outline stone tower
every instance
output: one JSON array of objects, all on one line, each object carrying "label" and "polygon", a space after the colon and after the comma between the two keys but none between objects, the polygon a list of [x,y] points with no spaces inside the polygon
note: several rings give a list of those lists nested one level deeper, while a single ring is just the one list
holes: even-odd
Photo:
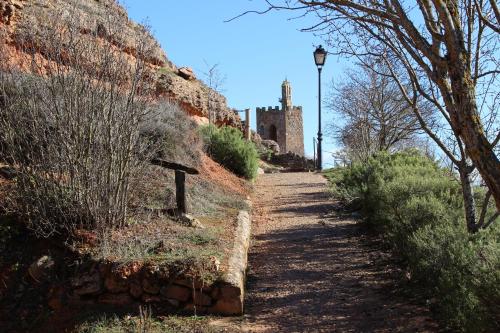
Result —
[{"label": "stone tower", "polygon": [[281,100],[282,106],[282,110],[284,110],[289,111],[292,107],[291,92],[291,88],[290,84],[286,79],[282,84],[282,96]]},{"label": "stone tower", "polygon": [[303,125],[302,112],[302,106],[293,106],[292,101],[292,89],[289,81],[285,80],[282,84],[282,96],[280,100],[282,105],[280,110],[279,106],[264,108],[266,107],[258,107],[256,110],[257,131],[263,140],[272,140],[277,142],[280,148],[280,153],[286,153],[291,152],[304,157]]}]

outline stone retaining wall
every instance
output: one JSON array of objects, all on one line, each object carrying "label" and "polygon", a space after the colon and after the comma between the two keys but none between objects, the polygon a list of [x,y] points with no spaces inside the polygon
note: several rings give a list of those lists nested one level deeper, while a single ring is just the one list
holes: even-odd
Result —
[{"label": "stone retaining wall", "polygon": [[[240,211],[237,220],[237,226],[233,249],[228,265],[228,270],[222,278],[209,285],[199,278],[179,273],[180,270],[159,265],[134,262],[127,264],[120,264],[107,261],[96,263],[81,272],[71,280],[71,287],[73,296],[85,300],[93,300],[99,303],[120,306],[128,306],[136,304],[154,303],[168,310],[183,310],[200,314],[207,313],[226,315],[241,315],[243,311],[245,276],[250,235],[250,217],[247,211]],[[204,267],[208,270],[214,270],[218,264],[215,260],[210,265],[214,267]]]},{"label": "stone retaining wall", "polygon": [[270,162],[275,165],[282,166],[287,171],[293,172],[306,171],[311,171],[315,169],[313,161],[306,158],[297,154],[291,153],[287,153],[285,154],[276,154],[272,156]]}]

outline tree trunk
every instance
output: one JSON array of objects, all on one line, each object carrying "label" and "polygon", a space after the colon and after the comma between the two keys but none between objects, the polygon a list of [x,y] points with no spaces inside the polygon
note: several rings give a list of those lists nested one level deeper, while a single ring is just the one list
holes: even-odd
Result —
[{"label": "tree trunk", "polygon": [[476,221],[476,215],[475,202],[474,198],[472,185],[470,179],[470,173],[467,169],[467,166],[460,166],[459,169],[460,178],[464,202],[465,214],[467,229],[470,233],[474,233],[478,231],[479,227]]},{"label": "tree trunk", "polygon": [[495,201],[497,209],[500,211],[500,162],[485,134],[478,111],[476,101],[476,94],[473,82],[469,71],[464,69],[464,64],[460,65],[460,61],[454,61],[454,64],[449,66],[452,91],[453,91],[453,104],[447,107],[451,107],[450,114],[453,126],[464,142],[467,155],[473,162],[491,193]]},{"label": "tree trunk", "polygon": [[[467,154],[474,163],[486,185],[491,192],[496,204],[497,209],[500,210],[500,162],[498,158],[495,154],[491,145],[485,135],[480,121],[475,102],[474,103],[464,103],[458,106],[461,112],[459,112],[461,120],[462,136],[466,149]],[[470,110],[464,110],[469,104]]]}]

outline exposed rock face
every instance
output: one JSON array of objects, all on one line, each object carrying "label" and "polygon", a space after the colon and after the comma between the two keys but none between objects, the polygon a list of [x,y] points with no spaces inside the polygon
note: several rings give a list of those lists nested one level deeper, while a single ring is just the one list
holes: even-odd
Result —
[{"label": "exposed rock face", "polygon": [[[27,68],[26,63],[30,58],[23,54],[20,47],[16,43],[16,35],[23,29],[27,29],[31,32],[35,33],[45,25],[51,24],[53,15],[57,14],[63,17],[73,17],[77,18],[80,34],[96,36],[103,42],[108,42],[118,47],[130,56],[132,60],[137,55],[133,36],[139,34],[142,40],[146,40],[152,46],[147,55],[146,62],[157,74],[152,79],[157,81],[157,94],[172,98],[179,103],[186,112],[193,116],[208,117],[208,107],[213,111],[216,123],[241,127],[240,117],[228,108],[224,97],[211,89],[198,80],[192,70],[186,67],[178,68],[169,60],[157,41],[140,25],[131,21],[128,17],[125,9],[114,0],[0,0],[0,33],[6,33],[6,37],[0,35],[0,47],[9,61],[22,68]],[[119,36],[108,31],[110,25],[120,32]],[[38,55],[43,59],[43,54]]]},{"label": "exposed rock face", "polygon": [[3,23],[7,25],[11,25],[11,24],[15,18],[16,15],[24,6],[23,2],[19,0],[1,0],[0,3],[0,23]]},{"label": "exposed rock face", "polygon": [[[15,36],[21,29],[28,29],[34,34],[44,26],[51,23],[54,14],[64,18],[70,18],[79,25],[80,34],[95,34],[102,39],[112,43],[131,55],[135,55],[135,48],[133,36],[138,33],[152,45],[146,60],[148,64],[160,67],[167,67],[176,71],[175,66],[170,62],[156,40],[140,25],[133,22],[129,19],[125,10],[113,0],[0,0],[0,28],[6,28],[8,36],[5,41],[8,47],[17,48]],[[110,25],[121,34],[114,34],[112,38],[108,30]],[[21,61],[20,57],[16,60]]]},{"label": "exposed rock face", "polygon": [[158,94],[171,98],[179,103],[183,109],[193,116],[209,117],[209,108],[212,112],[212,115],[216,124],[220,125],[224,124],[236,127],[241,128],[241,121],[239,115],[232,110],[227,105],[226,98],[219,93],[211,89],[199,80],[194,80],[186,79],[173,72],[164,72],[159,77],[157,84],[157,90]]},{"label": "exposed rock face", "polygon": [[36,261],[31,264],[28,270],[29,275],[30,275],[35,282],[40,282],[48,278],[48,276],[50,272],[53,268],[54,267],[54,263],[53,259],[49,256],[45,255]]},{"label": "exposed rock face", "polygon": [[275,154],[279,154],[280,152],[280,148],[277,142],[272,140],[262,140],[261,143],[263,146],[269,149]]},{"label": "exposed rock face", "polygon": [[192,69],[188,67],[182,67],[178,69],[178,75],[187,80],[196,80],[196,77]]}]

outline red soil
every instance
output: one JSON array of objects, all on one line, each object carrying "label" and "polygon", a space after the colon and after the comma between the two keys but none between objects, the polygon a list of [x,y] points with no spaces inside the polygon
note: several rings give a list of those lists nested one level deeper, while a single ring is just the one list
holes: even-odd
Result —
[{"label": "red soil", "polygon": [[241,195],[247,195],[249,191],[246,181],[238,177],[217,163],[207,156],[203,154],[201,161],[200,173],[202,177],[221,186],[224,190],[225,189],[229,191],[235,192]]}]

